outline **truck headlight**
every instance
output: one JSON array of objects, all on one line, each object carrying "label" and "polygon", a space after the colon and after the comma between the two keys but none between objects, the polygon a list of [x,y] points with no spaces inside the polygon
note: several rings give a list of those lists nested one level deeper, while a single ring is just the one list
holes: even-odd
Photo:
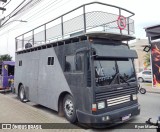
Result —
[{"label": "truck headlight", "polygon": [[133,94],[132,97],[133,100],[137,100],[138,99],[137,94]]},{"label": "truck headlight", "polygon": [[105,108],[105,102],[99,102],[98,105],[98,109],[101,109]]},{"label": "truck headlight", "polygon": [[108,116],[103,116],[102,119],[102,121],[109,121],[110,119],[110,117]]}]

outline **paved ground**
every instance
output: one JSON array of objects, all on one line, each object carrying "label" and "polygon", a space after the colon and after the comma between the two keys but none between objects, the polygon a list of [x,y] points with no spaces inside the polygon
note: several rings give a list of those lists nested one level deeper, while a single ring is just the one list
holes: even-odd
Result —
[{"label": "paved ground", "polygon": [[[141,106],[141,114],[134,119],[129,122],[129,123],[133,124],[134,123],[145,123],[145,121],[146,121],[150,118],[152,118],[152,121],[156,122],[158,118],[159,115],[160,117],[160,94],[150,93],[146,93],[145,95],[139,94],[138,96],[139,102]],[[123,124],[119,126],[112,129],[111,131],[120,132],[118,131],[122,132],[127,131],[129,130],[127,129],[122,129],[125,128],[129,125],[127,124]],[[132,130],[134,129],[128,131],[144,131],[154,132],[157,130],[153,129],[144,129],[138,130],[136,129]]]},{"label": "paved ground", "polygon": [[[64,119],[66,118],[60,117],[58,116],[57,112],[54,111],[39,105],[34,104],[30,102],[24,103],[20,102],[15,95],[11,94],[5,94],[7,95],[0,94],[0,123],[64,123],[64,125],[69,122]],[[81,129],[69,129],[71,130],[66,129],[69,131],[81,131]],[[60,130],[56,129],[53,131],[67,131],[64,129]],[[7,130],[0,130],[1,131],[9,131]],[[18,131],[16,130],[11,130],[16,132]],[[63,127],[61,128],[65,128],[65,126],[61,126]],[[34,130],[32,131],[36,131],[38,130]],[[41,130],[39,131],[43,131],[45,130]],[[48,131],[50,130],[46,130],[44,131]]]},{"label": "paved ground", "polygon": [[[22,103],[17,99],[15,95],[9,94],[5,94],[7,95],[0,94],[0,119],[0,123],[69,123],[64,119],[66,118],[60,117],[58,116],[57,112],[54,111],[39,105],[34,104],[30,102],[26,103]],[[155,120],[156,122],[157,117],[160,116],[160,104],[159,102],[160,98],[160,94],[151,93],[147,93],[144,95],[139,94],[139,101],[141,105],[141,114],[137,117],[130,121],[130,123],[144,123],[148,118],[152,117],[154,122]],[[105,131],[107,130],[105,129],[83,129],[82,127],[75,126],[76,128],[78,127],[79,129],[64,129],[44,130],[39,130],[42,131]],[[128,131],[128,129],[124,129],[122,128],[126,128],[128,124],[123,124],[112,128],[106,131],[113,131],[121,132]],[[144,129],[138,130],[133,129],[129,131],[144,131]],[[145,131],[149,131],[153,132],[155,131],[154,129],[150,129],[146,130],[145,128]],[[62,128],[66,127],[64,125],[66,124],[63,124]],[[16,132],[18,131],[16,130],[12,130]]]}]

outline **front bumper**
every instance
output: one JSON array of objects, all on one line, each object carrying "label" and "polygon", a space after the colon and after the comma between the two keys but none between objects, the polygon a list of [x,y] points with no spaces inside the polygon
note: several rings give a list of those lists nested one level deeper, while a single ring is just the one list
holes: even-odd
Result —
[{"label": "front bumper", "polygon": [[[77,110],[77,114],[78,120],[80,123],[84,123],[89,125],[92,124],[92,126],[110,126],[114,125],[127,121],[133,117],[140,114],[140,105],[138,104],[130,106],[127,107],[112,111],[97,115],[89,114]],[[109,116],[109,120],[105,120],[104,122],[103,118],[107,117],[105,116]],[[129,114],[129,118],[124,120],[122,120],[122,118],[128,116]]]}]

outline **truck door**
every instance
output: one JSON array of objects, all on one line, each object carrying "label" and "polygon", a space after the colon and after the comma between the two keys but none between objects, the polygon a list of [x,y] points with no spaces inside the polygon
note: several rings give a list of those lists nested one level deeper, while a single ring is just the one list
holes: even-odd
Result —
[{"label": "truck door", "polygon": [[[84,53],[82,52],[72,55],[70,55],[66,56],[65,61],[65,75],[70,88],[73,94],[73,95],[77,95],[84,94],[81,92],[85,91],[83,89],[85,86],[85,79],[84,72],[85,70],[84,65],[85,67],[84,62]],[[76,100],[76,97],[75,98]]]}]

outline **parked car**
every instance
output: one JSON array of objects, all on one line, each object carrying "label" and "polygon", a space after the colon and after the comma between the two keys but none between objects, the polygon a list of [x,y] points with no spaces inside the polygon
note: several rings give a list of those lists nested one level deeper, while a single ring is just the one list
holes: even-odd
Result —
[{"label": "parked car", "polygon": [[137,78],[139,82],[145,82],[146,81],[151,82],[152,80],[152,74],[151,70],[145,70],[143,71],[139,72],[141,73],[137,73]]}]

